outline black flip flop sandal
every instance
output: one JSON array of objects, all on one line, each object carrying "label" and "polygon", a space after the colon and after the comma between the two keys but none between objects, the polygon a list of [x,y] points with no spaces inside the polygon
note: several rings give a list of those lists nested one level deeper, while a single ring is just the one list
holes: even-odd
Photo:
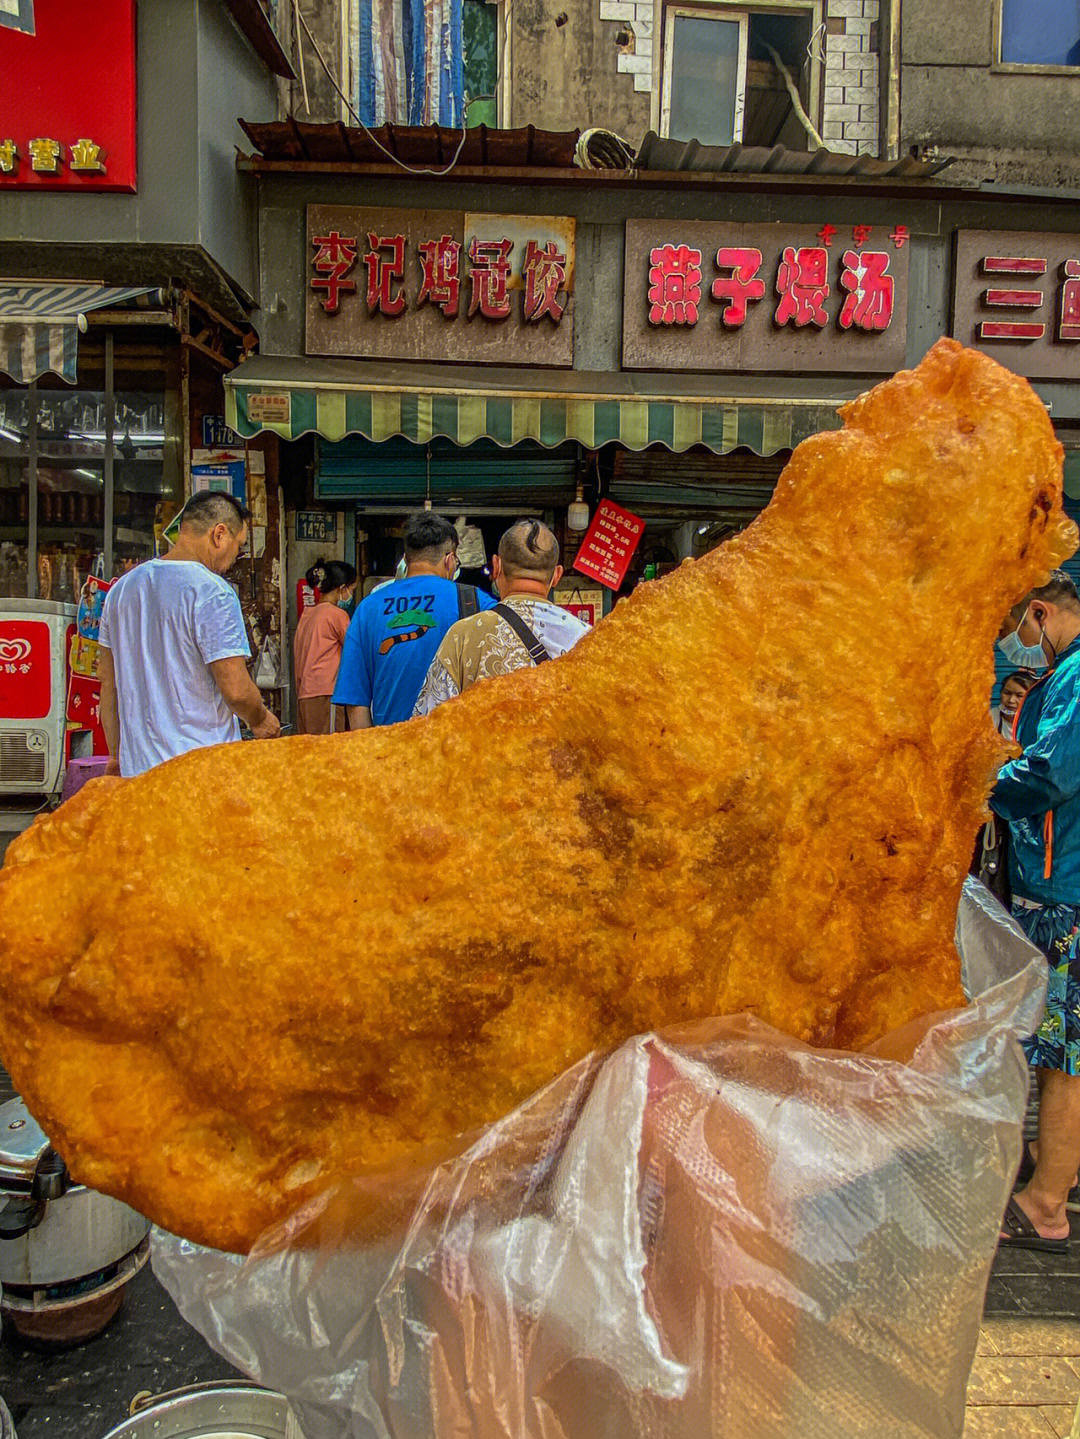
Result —
[{"label": "black flip flop sandal", "polygon": [[[1022,1153],[1019,1168],[1014,1181],[1014,1191],[1023,1188],[1030,1180],[1034,1173],[1035,1163],[1029,1142],[1025,1140],[1023,1144]],[[1072,1213],[1080,1213],[1080,1183],[1072,1187],[1066,1200],[1066,1210]]]},{"label": "black flip flop sandal", "polygon": [[999,1248],[1016,1248],[1056,1254],[1068,1253],[1069,1242],[1067,1238],[1054,1239],[1042,1236],[1012,1196],[1009,1201],[1002,1223],[1002,1228],[1006,1233],[999,1238]]}]

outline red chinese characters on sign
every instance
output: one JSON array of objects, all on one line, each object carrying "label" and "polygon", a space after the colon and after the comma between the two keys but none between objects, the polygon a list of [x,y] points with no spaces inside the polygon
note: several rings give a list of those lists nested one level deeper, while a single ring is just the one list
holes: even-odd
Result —
[{"label": "red chinese characters on sign", "polygon": [[339,307],[341,294],[356,291],[355,281],[346,278],[356,261],[357,241],[355,237],[343,237],[335,229],[326,235],[313,237],[312,242],[316,252],[312,265],[317,277],[311,280],[311,289],[317,293],[325,291],[319,302],[327,314],[336,313]]},{"label": "red chinese characters on sign", "polygon": [[529,239],[521,269],[524,281],[523,313],[525,321],[536,322],[548,314],[556,324],[561,318],[566,305],[557,298],[566,285],[566,254],[559,251],[553,240],[542,246]]},{"label": "red chinese characters on sign", "polygon": [[574,569],[592,578],[612,590],[617,590],[622,583],[632,558],[644,531],[644,521],[609,500],[600,501],[573,565]]},{"label": "red chinese characters on sign", "polygon": [[379,313],[392,317],[401,314],[405,307],[405,293],[401,286],[405,273],[405,238],[402,233],[384,237],[372,232],[367,235],[369,250],[362,259],[367,272],[366,302],[370,314]]},{"label": "red chinese characters on sign", "polygon": [[[37,0],[30,27],[0,25],[0,189],[134,191],[136,187],[137,117],[135,0]],[[0,0],[0,14],[20,10],[19,0]]]},{"label": "red chinese characters on sign", "polygon": [[1064,262],[1063,269],[1065,278],[1063,283],[1058,338],[1067,341],[1080,341],[1080,260],[1071,259]]},{"label": "red chinese characters on sign", "polygon": [[474,239],[469,246],[470,271],[469,276],[471,289],[468,313],[470,317],[478,312],[485,318],[496,320],[506,319],[510,313],[511,304],[508,288],[511,272],[510,256],[513,246],[512,240],[505,238],[491,241]]},{"label": "red chinese characters on sign", "polygon": [[839,284],[847,293],[839,318],[840,327],[846,330],[855,327],[871,332],[886,330],[893,319],[894,293],[894,278],[888,274],[889,256],[887,252],[866,250],[861,252],[846,250],[843,256],[844,267]]},{"label": "red chinese characters on sign", "polygon": [[417,247],[422,274],[422,284],[416,302],[417,308],[429,302],[449,318],[455,317],[458,312],[460,296],[460,266],[461,244],[451,236],[444,234],[439,239],[420,242]]},{"label": "red chinese characters on sign", "polygon": [[783,252],[777,279],[777,291],[781,299],[774,316],[777,325],[793,324],[797,327],[813,325],[823,328],[829,323],[825,305],[830,293],[828,278],[828,252],[825,248],[811,247],[796,248],[786,247]]},{"label": "red chinese characters on sign", "polygon": [[682,244],[666,244],[651,250],[648,280],[649,322],[655,325],[693,325],[697,324],[702,285],[702,250]]},{"label": "red chinese characters on sign", "polygon": [[[987,256],[982,259],[980,268],[985,276],[1004,277],[981,292],[983,306],[1032,312],[1042,307],[1045,296],[1042,288],[1015,285],[1016,277],[1040,277],[1046,274],[1048,263],[1045,257]],[[982,320],[978,326],[979,339],[1026,341],[1041,339],[1046,333],[1045,322],[1013,319]]]},{"label": "red chinese characters on sign", "polygon": [[717,269],[728,272],[712,282],[711,296],[721,304],[720,318],[723,325],[729,328],[738,328],[746,322],[748,302],[759,302],[765,296],[765,281],[757,276],[763,262],[761,249],[748,248],[720,247],[716,255]]},{"label": "red chinese characters on sign", "polygon": [[41,719],[49,714],[52,702],[51,635],[49,626],[41,621],[0,621],[0,719]]}]

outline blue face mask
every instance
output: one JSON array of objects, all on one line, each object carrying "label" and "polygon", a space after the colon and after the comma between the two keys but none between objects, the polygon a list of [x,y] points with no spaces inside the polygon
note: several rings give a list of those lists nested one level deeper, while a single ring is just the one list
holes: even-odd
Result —
[{"label": "blue face mask", "polygon": [[997,645],[1008,662],[1019,668],[1043,670],[1049,667],[1042,645],[1027,646],[1019,639],[1019,625],[1017,630],[997,640]]},{"label": "blue face mask", "polygon": [[346,598],[338,601],[337,606],[343,610],[347,615],[351,616],[355,610],[356,602],[355,592]]}]

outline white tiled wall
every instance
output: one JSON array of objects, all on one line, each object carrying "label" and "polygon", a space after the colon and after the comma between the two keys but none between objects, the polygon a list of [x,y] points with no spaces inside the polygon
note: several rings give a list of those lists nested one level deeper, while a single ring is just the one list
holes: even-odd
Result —
[{"label": "white tiled wall", "polygon": [[[826,32],[822,40],[825,57],[822,138],[827,148],[840,153],[877,154],[879,149],[880,81],[877,34],[880,0],[826,0]],[[600,19],[619,23],[634,35],[634,45],[619,53],[617,62],[619,71],[632,76],[635,91],[650,93],[654,83],[654,10],[652,0],[600,0]]]},{"label": "white tiled wall", "polygon": [[647,93],[653,89],[653,26],[654,10],[652,0],[600,0],[600,19],[621,22],[634,36],[633,53],[628,49],[618,54],[617,65],[620,72],[632,75],[635,90]]},{"label": "white tiled wall", "polygon": [[881,0],[827,0],[826,15],[824,98],[822,137],[827,148],[840,153],[877,154],[879,150],[880,80],[877,32]]}]

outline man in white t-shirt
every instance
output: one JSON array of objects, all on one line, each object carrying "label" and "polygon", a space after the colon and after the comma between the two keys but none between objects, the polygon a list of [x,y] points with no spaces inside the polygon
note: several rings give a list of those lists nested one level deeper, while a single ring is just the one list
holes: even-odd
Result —
[{"label": "man in white t-shirt", "polygon": [[146,562],[119,579],[106,594],[99,632],[100,715],[111,757],[107,772],[129,778],[191,749],[240,739],[239,719],[244,721],[258,740],[280,734],[279,720],[268,710],[246,667],[250,652],[238,596],[222,576],[234,565],[246,541],[249,513],[235,498],[221,492],[201,492],[187,501],[181,516],[177,541],[167,556]]},{"label": "man in white t-shirt", "polygon": [[459,620],[447,631],[431,664],[414,709],[413,717],[430,713],[437,705],[455,697],[479,680],[545,662],[565,653],[589,632],[586,626],[568,611],[551,603],[548,596],[563,574],[557,537],[538,520],[518,520],[502,537],[497,554],[492,558],[492,574],[501,601],[493,608]]}]

